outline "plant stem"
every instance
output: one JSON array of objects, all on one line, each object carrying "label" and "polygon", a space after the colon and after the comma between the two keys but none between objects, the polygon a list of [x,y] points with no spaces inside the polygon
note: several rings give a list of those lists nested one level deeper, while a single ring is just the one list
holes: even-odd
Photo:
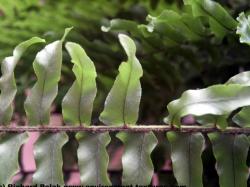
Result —
[{"label": "plant stem", "polygon": [[173,127],[169,125],[134,125],[132,126],[128,126],[125,128],[122,126],[68,126],[0,126],[0,132],[23,132],[27,131],[32,132],[97,132],[113,132],[117,131],[136,132],[147,132],[151,131],[160,132],[167,132],[171,131],[187,133],[199,132],[203,133],[218,132],[222,133],[239,134],[250,134],[250,128],[246,128],[228,127],[224,130],[222,130],[216,127],[206,127],[194,125],[192,126],[183,125],[181,128]]}]

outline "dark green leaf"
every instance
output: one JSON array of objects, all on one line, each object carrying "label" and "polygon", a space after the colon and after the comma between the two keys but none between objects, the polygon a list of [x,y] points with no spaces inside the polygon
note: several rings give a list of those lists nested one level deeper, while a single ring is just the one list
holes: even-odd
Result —
[{"label": "dark green leaf", "polygon": [[200,133],[187,134],[181,133],[172,132],[168,132],[167,137],[170,143],[171,147],[171,156],[173,167],[174,174],[176,178],[179,185],[183,185],[189,187],[203,187],[202,178],[202,170],[203,172],[201,156],[205,145],[205,141],[203,135]]},{"label": "dark green leaf", "polygon": [[212,133],[208,135],[210,140],[211,140],[213,148],[213,152],[215,156],[216,160],[216,167],[219,178],[220,187],[247,187],[247,181],[249,173],[248,172],[248,167],[246,164],[247,157],[249,146],[249,141],[246,135],[218,134],[220,133]]}]

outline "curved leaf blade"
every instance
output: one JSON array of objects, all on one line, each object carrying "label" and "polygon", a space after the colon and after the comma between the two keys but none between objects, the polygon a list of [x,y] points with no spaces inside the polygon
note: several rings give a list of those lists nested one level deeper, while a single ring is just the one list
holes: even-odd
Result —
[{"label": "curved leaf blade", "polygon": [[48,45],[41,51],[37,55],[33,65],[37,79],[37,81],[27,98],[24,105],[28,120],[30,125],[39,125],[49,124],[50,107],[57,94],[58,88],[57,82],[59,82],[61,73],[62,53],[62,41],[57,41]]},{"label": "curved leaf blade", "polygon": [[[63,40],[62,40],[58,40],[48,45],[38,53],[33,63],[34,70],[37,77],[37,81],[31,90],[30,93],[26,99],[24,106],[28,120],[30,125],[44,125],[49,123],[50,107],[57,94],[58,90],[58,83],[60,79],[61,74],[62,56],[62,46]],[[66,29],[65,34],[67,34],[70,29]],[[64,35],[63,39],[66,37]]]},{"label": "curved leaf blade", "polygon": [[154,169],[152,161],[150,155],[153,150],[157,144],[158,141],[153,132],[145,133],[131,133],[121,132],[116,135],[117,139],[118,138],[124,143],[125,149],[122,158],[123,173],[122,178],[122,183],[125,185],[136,184],[145,185],[149,185],[151,181],[153,174]]},{"label": "curved leaf blade", "polygon": [[73,65],[74,63],[73,69],[74,75],[75,73],[76,79],[72,86],[66,94],[62,102],[62,109],[63,117],[65,121],[75,125],[80,124],[78,125],[84,124],[88,125],[91,123],[91,119],[93,104],[96,94],[97,90],[96,85],[96,76],[97,76],[94,64],[91,60],[87,55],[84,50],[79,44],[69,42],[65,45],[71,57]]},{"label": "curved leaf blade", "polygon": [[203,171],[201,155],[203,151],[205,144],[205,140],[202,134],[201,133],[197,133],[189,134],[172,132],[168,132],[167,137],[170,143],[171,147],[171,159],[172,161],[174,174],[176,178],[179,185],[184,185],[188,187],[201,187],[203,186],[202,179],[202,171]]},{"label": "curved leaf blade", "polygon": [[125,124],[135,124],[137,120],[140,101],[141,95],[141,90],[140,79],[143,73],[142,68],[138,60],[135,55],[136,51],[136,47],[132,39],[125,35],[121,34],[119,36],[119,40],[125,51],[128,57],[128,61],[121,64],[119,68],[119,73],[115,81],[113,86],[106,99],[104,109],[100,116],[100,120],[105,124],[112,125],[121,126]]},{"label": "curved leaf blade", "polygon": [[19,154],[18,155],[21,146],[26,142],[28,138],[28,134],[26,133],[14,134],[16,133],[6,133],[0,135],[0,165],[2,168],[0,171],[0,178],[1,184],[5,184],[6,185],[11,184],[12,180],[12,177],[18,172],[19,164],[18,162]]},{"label": "curved leaf blade", "polygon": [[17,64],[23,54],[28,48],[29,47],[34,44],[41,43],[45,42],[45,40],[38,37],[34,37],[30,39],[21,43],[17,46],[15,48],[13,52],[13,56],[7,57],[2,61],[1,67],[2,75],[0,79],[0,91],[1,89],[0,98],[0,124],[8,124],[10,121],[13,114],[13,110],[12,103],[15,97],[17,90],[15,79],[14,71]]},{"label": "curved leaf blade", "polygon": [[195,41],[200,40],[206,35],[205,30],[200,21],[198,18],[195,18],[190,15],[186,14],[182,14],[182,15],[172,10],[164,10],[159,16],[155,17],[148,15],[147,19],[150,23],[146,26],[149,32],[157,32],[167,37],[171,40],[175,41],[177,43],[183,43],[183,40]]},{"label": "curved leaf blade", "polygon": [[202,116],[210,114],[215,116],[215,118],[222,116],[226,119],[230,114],[230,113],[238,108],[250,105],[250,98],[249,94],[250,90],[250,87],[238,84],[227,84],[225,85],[215,85],[204,89],[194,90],[189,90],[184,92],[180,98],[169,103],[167,107],[169,112],[169,116],[163,120],[166,121],[164,122],[179,126],[181,125],[181,118],[187,115]]},{"label": "curved leaf blade", "polygon": [[63,163],[62,156],[62,146],[67,142],[68,138],[68,136],[64,133],[46,133],[41,135],[35,144],[34,149],[34,154],[36,162],[36,167],[37,169],[33,176],[33,184],[45,184],[49,185],[51,184],[55,185],[57,184],[62,185],[64,184],[62,168]]},{"label": "curved leaf blade", "polygon": [[192,11],[194,16],[197,17],[203,16],[208,18],[209,20],[210,27],[211,29],[218,38],[222,38],[226,35],[225,34],[231,31],[234,31],[237,25],[237,23],[227,11],[218,3],[214,1],[210,0],[184,0],[184,3],[191,6],[192,7]]},{"label": "curved leaf blade", "polygon": [[81,183],[85,185],[100,185],[98,184],[107,185],[111,185],[111,183],[109,179],[107,174],[108,164],[109,159],[108,154],[106,150],[106,146],[110,143],[111,139],[109,135],[109,133],[90,133],[87,132],[83,133],[77,133],[76,137],[79,143],[79,146],[77,151],[80,174]]},{"label": "curved leaf blade", "polygon": [[241,110],[241,111],[234,115],[232,119],[234,123],[235,122],[238,125],[242,127],[250,127],[250,108],[249,106],[247,107],[243,107]]},{"label": "curved leaf blade", "polygon": [[210,140],[211,140],[213,148],[213,152],[216,159],[216,167],[219,177],[220,187],[247,187],[247,180],[249,175],[248,170],[246,163],[249,146],[249,141],[246,135],[218,134],[220,133],[212,133],[208,135]]},{"label": "curved leaf blade", "polygon": [[122,19],[112,19],[111,21],[110,19],[109,25],[105,26],[102,26],[101,29],[103,32],[117,31],[121,31],[126,30],[130,31],[134,33],[137,33],[138,32],[137,25],[139,25],[135,22],[130,20]]},{"label": "curved leaf blade", "polygon": [[[250,107],[248,106],[241,108],[241,111],[234,115],[232,119],[236,124],[242,127],[250,127],[250,116],[249,118],[250,111]],[[246,71],[238,74],[232,77],[228,80],[226,84],[241,84],[247,86],[249,86],[250,84],[250,71]]]}]

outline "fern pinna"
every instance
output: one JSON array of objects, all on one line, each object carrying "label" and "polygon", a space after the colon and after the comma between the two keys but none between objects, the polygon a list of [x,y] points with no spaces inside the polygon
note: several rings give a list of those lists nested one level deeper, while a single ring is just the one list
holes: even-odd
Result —
[{"label": "fern pinna", "polygon": [[[37,81],[31,89],[24,104],[29,126],[14,126],[10,125],[13,112],[13,102],[17,90],[15,81],[14,70],[23,53],[33,44],[46,42],[42,39],[35,37],[20,44],[13,50],[13,55],[4,59],[1,66],[2,74],[0,81],[0,120],[2,125],[0,139],[0,184],[11,184],[13,176],[19,171],[18,156],[20,148],[28,139],[28,131],[40,131],[40,135],[34,146],[34,155],[37,169],[33,175],[33,184],[59,185],[64,186],[66,182],[63,172],[63,162],[62,149],[72,136],[69,132],[75,132],[73,137],[77,143],[77,158],[81,184],[85,186],[90,185],[113,185],[108,173],[109,155],[107,148],[113,139],[117,140],[124,146],[121,159],[122,167],[121,185],[145,185],[154,184],[153,178],[155,170],[151,157],[154,150],[162,139],[159,134],[165,132],[164,140],[170,147],[170,155],[172,163],[172,168],[176,181],[173,185],[192,187],[204,187],[202,157],[205,153],[208,144],[212,144],[212,152],[216,161],[216,169],[221,187],[242,187],[247,186],[248,173],[247,159],[249,146],[249,135],[250,87],[250,71],[242,72],[234,76],[224,83],[210,86],[206,88],[186,91],[177,99],[167,104],[168,114],[164,119],[165,125],[137,125],[142,90],[140,81],[143,75],[142,66],[136,56],[136,43],[127,34],[118,34],[118,39],[127,56],[127,60],[120,65],[118,74],[106,99],[103,110],[99,118],[103,125],[92,125],[91,122],[93,105],[97,92],[96,80],[97,74],[94,63],[79,44],[72,42],[66,42],[65,47],[73,64],[72,70],[76,79],[62,100],[62,115],[66,126],[49,126],[51,106],[58,92],[58,82],[60,81],[64,41],[71,28],[67,28],[61,40],[58,40],[47,45],[36,55],[33,66]],[[102,30],[106,32],[129,31],[135,40],[142,38],[147,43],[151,37],[162,37],[172,45],[181,45],[183,41],[197,42],[211,35],[219,42],[229,34],[239,34],[241,43],[250,44],[250,18],[241,13],[235,21],[222,6],[212,0],[185,0],[185,5],[193,11],[181,14],[171,10],[165,10],[158,17],[148,16],[148,25],[139,25],[132,21],[119,19],[111,20],[109,26],[103,26]],[[183,125],[183,119],[187,116],[191,116],[196,120],[194,125]]]}]

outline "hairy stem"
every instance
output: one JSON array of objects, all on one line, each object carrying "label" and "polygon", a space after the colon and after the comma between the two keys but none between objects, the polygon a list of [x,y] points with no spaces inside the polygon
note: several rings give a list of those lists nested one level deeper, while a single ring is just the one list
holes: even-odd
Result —
[{"label": "hairy stem", "polygon": [[71,132],[109,132],[119,131],[134,132],[146,132],[150,131],[161,132],[166,132],[170,131],[183,132],[190,133],[195,132],[208,133],[213,132],[217,132],[233,134],[250,134],[250,128],[245,128],[229,127],[224,130],[222,130],[216,127],[204,127],[195,125],[191,126],[184,125],[179,128],[168,125],[135,125],[133,126],[120,127],[114,126],[81,126],[6,126],[0,126],[0,132],[22,132],[26,131],[33,132],[66,132],[64,131]]}]

